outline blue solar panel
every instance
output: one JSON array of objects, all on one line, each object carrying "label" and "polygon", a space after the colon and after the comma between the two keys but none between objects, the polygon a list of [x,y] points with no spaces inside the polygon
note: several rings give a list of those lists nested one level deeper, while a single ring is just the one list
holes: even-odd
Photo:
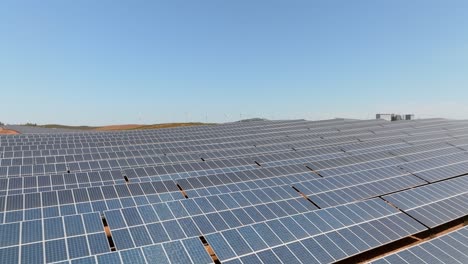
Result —
[{"label": "blue solar panel", "polygon": [[97,255],[97,260],[99,264],[107,264],[122,263],[120,257],[118,253],[107,253],[109,254]]},{"label": "blue solar panel", "polygon": [[0,248],[0,262],[3,263],[18,263],[19,257],[19,247],[9,247],[7,248]]},{"label": "blue solar panel", "polygon": [[131,235],[134,241],[136,246],[140,246],[152,244],[152,242],[150,236],[148,232],[144,226],[136,226],[138,227],[133,227],[129,228],[130,232]]},{"label": "blue solar panel", "polygon": [[[44,253],[43,244],[41,243],[32,243],[34,244],[29,244],[22,247],[21,254],[21,263],[27,264],[30,263],[44,263]],[[16,263],[14,262],[1,262],[4,263]]]},{"label": "blue solar panel", "polygon": [[67,258],[66,242],[65,239],[58,239],[60,240],[55,240],[47,241],[45,244],[46,262],[55,262],[68,259]]},{"label": "blue solar panel", "polygon": [[191,263],[191,260],[188,254],[185,250],[182,243],[179,241],[175,241],[173,242],[169,242],[163,245],[164,248],[171,263]]},{"label": "blue solar panel", "polygon": [[19,223],[14,223],[10,224],[0,225],[0,237],[2,238],[0,241],[0,247],[4,247],[14,245],[19,243],[20,235],[20,227]]},{"label": "blue solar panel", "polygon": [[[296,121],[280,121],[155,131],[134,131],[110,133],[34,134],[11,137],[0,136],[0,248],[2,263],[29,263],[33,260],[79,263],[181,263],[213,263],[199,236],[204,237],[222,263],[318,263],[339,261],[426,230],[423,226],[405,213],[432,227],[466,216],[468,206],[464,175],[468,158],[466,154],[468,123],[435,119],[409,122],[338,120],[322,122]],[[404,254],[417,256],[423,253],[421,248]],[[450,250],[445,261],[457,256],[457,251]],[[110,230],[110,242],[104,231],[105,222]],[[389,201],[405,212],[401,212],[384,202]],[[110,252],[112,242],[117,251]]]},{"label": "blue solar panel", "polygon": [[148,224],[147,227],[148,231],[154,242],[154,243],[158,243],[168,241],[170,240],[168,235],[164,229],[161,223],[155,223],[151,224]]},{"label": "blue solar panel", "polygon": [[71,237],[67,239],[67,243],[68,253],[70,258],[77,258],[89,255],[88,245],[87,244],[86,237],[84,236],[78,236],[74,237]]},{"label": "blue solar panel", "polygon": [[376,260],[372,262],[377,264],[401,262],[416,263],[466,263],[468,260],[468,243],[468,227],[462,228],[436,238],[434,238],[417,245],[392,254]]},{"label": "blue solar panel", "polygon": [[67,236],[71,236],[85,234],[85,230],[83,225],[83,221],[81,217],[81,215],[74,215],[72,216],[66,216],[64,219],[65,224],[65,228]]},{"label": "blue solar panel", "polygon": [[140,249],[131,249],[129,250],[125,250],[121,252],[121,256],[122,260],[124,263],[128,263],[145,264],[146,262],[144,258],[144,256]]},{"label": "blue solar panel", "polygon": [[135,246],[131,237],[129,230],[125,229],[119,229],[121,230],[116,230],[112,231],[112,236],[117,249],[121,250],[122,249],[126,249],[135,247]]},{"label": "blue solar panel", "polygon": [[88,241],[91,254],[98,254],[108,252],[110,251],[109,243],[105,234],[101,233],[96,233],[98,234],[92,234],[88,236]]},{"label": "blue solar panel", "polygon": [[193,263],[212,263],[213,261],[211,257],[209,256],[200,239],[196,238],[190,238],[192,239],[183,240],[184,249],[185,248]]},{"label": "blue solar panel", "polygon": [[[38,220],[34,221],[27,221],[22,223],[22,237],[21,242],[24,243],[30,243],[35,242],[42,241],[43,237],[42,236],[42,221]],[[2,238],[5,236],[1,236]]]}]

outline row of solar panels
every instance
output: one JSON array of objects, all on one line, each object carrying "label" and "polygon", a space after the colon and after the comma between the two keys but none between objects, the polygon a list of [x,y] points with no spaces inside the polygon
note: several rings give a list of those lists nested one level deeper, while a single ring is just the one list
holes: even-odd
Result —
[{"label": "row of solar panels", "polygon": [[[267,130],[259,128],[235,131],[224,129],[226,125],[213,127],[219,129],[216,133],[208,133],[204,132],[199,134],[199,136],[194,136],[194,133],[190,133],[190,137],[177,137],[177,133],[172,130],[165,138],[163,142],[183,142],[187,141],[209,139],[214,141],[224,138],[231,138],[239,140],[246,140],[257,134],[275,136],[280,136],[282,132],[287,132],[293,135],[296,134],[302,134],[311,131],[319,135],[327,135],[332,136],[338,133],[345,134],[350,133],[354,133],[365,128],[373,130],[378,133],[383,131],[385,127],[389,126],[396,127],[400,126],[405,127],[408,122],[394,122],[390,123],[383,121],[376,120],[366,121],[355,121],[351,120],[343,121],[329,120],[326,125],[321,124],[324,122],[310,121],[305,121],[301,123],[290,124],[272,129]],[[86,133],[86,137],[93,136],[99,136],[101,141],[106,141],[122,139],[128,140],[133,139],[152,138],[158,130],[147,130],[151,132],[143,134],[139,131],[107,133],[100,133],[96,134]],[[466,124],[466,121],[440,120],[423,120],[419,121],[412,121],[412,128],[423,126],[427,126],[427,124],[446,124],[451,127],[462,126]],[[51,139],[61,141],[61,136],[67,136],[62,140],[66,143],[73,142],[76,138],[70,138],[68,134],[55,134],[50,135]],[[36,135],[25,135],[13,137],[4,137],[5,140],[14,142],[24,140],[26,143],[30,137]],[[40,142],[32,142],[36,145]],[[402,128],[401,131],[408,130]],[[316,126],[320,123],[320,127]],[[83,141],[86,141],[84,137]]]},{"label": "row of solar panels", "polygon": [[[229,146],[223,145],[219,146],[220,149],[233,148],[251,148],[255,142],[251,142],[251,143],[246,145],[246,146],[237,145]],[[15,157],[15,156],[20,157],[24,157],[31,156],[28,154],[33,154],[28,152],[26,153],[22,153],[20,152],[15,155],[11,152],[6,152],[4,157],[6,158],[11,157]],[[103,150],[107,151],[115,151],[115,149],[114,149],[113,149],[108,148]],[[284,142],[290,143],[292,139],[286,139],[289,140]],[[151,145],[150,148],[154,148],[157,146]],[[197,150],[193,150],[196,151],[203,151],[203,149],[199,149]],[[170,150],[168,151],[172,153],[176,153],[176,152]],[[100,151],[92,151],[92,153],[97,153]],[[358,140],[366,140],[365,138],[361,138]],[[60,153],[52,153],[52,155],[58,154],[62,154]],[[271,142],[276,144],[280,142]],[[347,139],[348,141],[352,141],[353,140]],[[210,147],[214,144],[209,144]],[[137,148],[140,149],[140,150],[145,148]],[[358,138],[354,138],[355,141]],[[385,136],[388,137],[387,133]],[[305,141],[303,140],[302,140],[298,142]],[[161,151],[160,155],[161,154],[163,154]],[[169,153],[164,153],[164,154],[168,154]],[[22,155],[22,154],[26,154],[27,155]],[[444,131],[447,132],[447,131],[448,130]],[[340,143],[339,140],[338,143]],[[204,145],[199,145],[202,146]],[[161,149],[164,150],[166,149]]]},{"label": "row of solar panels", "polygon": [[[217,188],[205,187],[193,189],[187,189],[186,194],[203,205],[207,198],[226,201],[232,200],[237,205],[249,206],[261,203],[273,202],[272,206],[284,199],[298,199],[294,197],[300,197],[289,185],[299,186],[299,191],[302,186],[314,186],[318,190],[307,195],[315,204],[321,208],[329,207],[367,198],[374,197],[426,184],[426,183],[411,175],[401,173],[396,168],[389,168],[360,172],[338,177],[310,179],[312,175],[301,173],[278,177],[273,181],[256,180],[247,185],[245,181],[228,185],[222,185]],[[5,198],[1,196],[0,203],[2,210],[1,219],[5,222],[12,222],[30,219],[37,219],[63,215],[95,211],[100,212],[108,209],[152,203],[157,203],[183,199],[183,195],[178,189],[174,182],[153,182],[148,183],[94,187],[78,189],[26,194],[22,195],[10,195]],[[427,185],[427,188],[415,188],[412,193],[421,190],[438,191],[440,196],[429,196],[428,200],[442,199],[449,194],[453,196],[465,195],[466,177],[459,177],[435,184]],[[451,220],[457,217],[463,216],[464,210],[456,210],[451,214],[445,213],[443,209],[440,214]],[[375,173],[392,175],[385,180],[379,181],[371,178]],[[340,180],[355,181],[338,187],[332,183]],[[295,179],[290,176],[300,176],[304,181],[297,183],[293,181],[288,183],[286,179]],[[392,195],[388,200],[401,208],[406,208],[398,203]],[[443,188],[456,188],[450,194],[438,189]],[[463,208],[464,202],[452,197],[457,204]],[[357,176],[368,175],[364,181],[358,181]],[[426,210],[420,208],[414,212],[421,214],[420,210]],[[407,194],[405,191],[397,195]],[[399,178],[401,182],[395,179]],[[433,219],[429,221],[437,221]]]},{"label": "row of solar panels", "polygon": [[[254,155],[257,153],[272,151],[289,151],[293,148],[298,149],[304,149],[323,146],[340,143],[339,141],[335,140],[331,141],[326,141],[298,142],[301,144],[292,144],[290,143],[274,147],[270,146],[260,147],[254,148],[250,147],[246,150],[236,152],[239,149],[234,149],[229,152],[225,150],[208,153],[190,154],[166,155],[167,159],[163,154],[157,153],[153,150],[152,152],[127,152],[125,156],[144,157],[150,157],[151,154],[154,158],[158,157],[163,160],[160,162],[173,162],[197,159],[202,158],[204,159],[215,158],[219,156],[223,157],[223,153],[228,152],[227,155],[240,155],[245,154]],[[27,157],[23,158],[12,158],[14,159],[6,158],[1,160],[2,164],[7,165],[36,164],[42,164],[62,162],[68,162],[75,159],[79,161],[81,160],[98,159],[106,159],[116,157],[117,154],[109,153],[101,153],[105,156],[100,156],[97,152],[86,156],[77,156],[73,157],[69,156],[65,157],[65,156],[30,158]],[[356,139],[350,139],[345,141],[349,141],[349,148],[354,148],[355,145],[366,144],[366,143],[357,143]],[[450,136],[439,136],[432,139],[425,139],[428,140],[433,140],[454,139]],[[408,144],[406,141],[400,140],[394,140],[396,144]],[[366,142],[369,145],[376,142]]]},{"label": "row of solar panels", "polygon": [[[466,134],[462,129],[466,129],[466,124],[462,127],[456,127],[452,129],[444,128],[443,131],[441,126],[435,131],[429,131],[412,135],[408,135],[400,131],[390,134],[390,130],[385,133],[374,134],[369,131],[365,131],[360,133],[355,133],[347,135],[334,136],[318,136],[300,134],[300,136],[278,137],[266,140],[264,136],[261,140],[253,140],[241,141],[244,143],[237,141],[234,143],[226,143],[225,140],[220,143],[197,141],[185,142],[183,146],[185,148],[180,148],[180,142],[176,142],[159,144],[151,144],[151,148],[158,148],[165,152],[172,153],[176,153],[181,150],[197,151],[232,148],[246,148],[254,146],[277,144],[291,141],[296,142],[325,139],[336,139],[340,137],[347,136],[351,139],[352,135],[356,139],[367,141],[371,140],[376,137],[380,137],[384,136],[389,137],[404,137],[409,142],[413,141],[413,137],[417,140],[421,140],[421,136],[431,133],[437,134],[436,133],[448,135],[455,137],[459,134]],[[4,157],[26,157],[42,155],[54,155],[67,154],[62,149],[58,149],[60,146],[56,146],[54,150],[24,151],[25,152],[17,151],[7,151],[4,153]],[[82,149],[80,147],[72,153],[95,153],[100,152],[99,149],[93,148]],[[141,149],[150,144],[145,142],[143,146],[139,145],[130,147],[129,150]],[[61,146],[69,150],[74,146],[65,144]],[[104,146],[103,150],[119,150],[111,147],[107,148],[106,149]],[[185,149],[188,144],[192,146],[193,150]],[[121,151],[125,150],[125,145],[121,145]],[[210,145],[210,149],[206,147]],[[46,145],[42,147],[45,149]]]},{"label": "row of solar panels", "polygon": [[[179,159],[171,160],[170,156],[161,156],[165,159],[158,158],[158,161],[154,158],[148,157],[137,159],[105,160],[90,162],[73,163],[67,168],[65,164],[50,164],[42,166],[38,165],[33,166],[29,165],[21,167],[17,166],[9,166],[12,168],[3,167],[0,170],[0,174],[5,175],[12,175],[10,176],[29,174],[35,173],[39,174],[44,173],[55,173],[63,171],[76,170],[82,171],[115,168],[122,168],[134,166],[141,166],[159,164],[176,163]],[[284,153],[283,156],[288,155],[296,156],[300,153]],[[255,156],[255,160],[262,160],[262,157]],[[198,159],[198,157],[192,154],[192,159]],[[395,142],[395,147],[399,147],[396,145],[405,145]],[[338,152],[345,151],[341,147]],[[349,145],[350,147],[357,147],[353,145]],[[190,158],[185,155],[184,158]],[[110,161],[114,164],[109,164]],[[183,160],[185,161],[191,161],[190,160]],[[349,149],[348,152],[352,152]]]},{"label": "row of solar panels", "polygon": [[[26,194],[23,201],[23,196],[8,196],[6,204],[2,203],[6,208],[5,221],[8,222],[16,221],[25,219],[42,218],[54,216],[58,214],[63,215],[72,214],[78,212],[87,212],[86,210],[102,211],[110,208],[123,207],[138,204],[144,204],[170,200],[175,199],[182,199],[182,195],[178,191],[175,185],[168,185],[161,182],[150,184],[135,184],[110,186],[102,189],[96,188],[78,189],[73,191],[45,192],[41,194]],[[276,188],[271,190],[276,190],[265,195],[265,191],[253,190],[245,192],[240,192],[240,194],[248,197],[261,197],[259,198],[253,198],[255,202],[272,200],[276,202],[283,197],[277,195],[276,193],[281,189]],[[199,189],[194,192],[187,192],[192,198],[213,195],[213,193],[203,192]],[[218,193],[227,193],[233,190],[225,189],[217,190]],[[361,199],[365,197],[352,197],[347,202]],[[466,182],[452,181],[461,186]],[[311,197],[314,202],[321,201],[316,197]],[[383,189],[378,186],[381,193],[387,192],[387,190]],[[229,195],[225,195],[224,201],[231,199]],[[169,194],[163,193],[171,190],[174,192]],[[369,192],[366,197],[374,196]],[[319,203],[322,208],[328,206]],[[273,194],[276,194],[276,201],[274,198]],[[321,190],[326,192],[326,187]],[[292,189],[286,188],[286,190],[292,191]],[[315,181],[319,183],[320,178]],[[445,181],[442,183],[447,183],[451,181]],[[327,181],[323,181],[322,186]],[[428,185],[436,187],[438,185]],[[360,190],[364,186],[359,186]],[[156,196],[155,193],[161,193]],[[284,188],[285,182],[282,183]],[[354,178],[356,174],[351,176]],[[256,188],[260,188],[257,184]],[[25,207],[23,211],[23,203]]]},{"label": "row of solar panels", "polygon": [[[89,181],[94,185],[124,183],[124,178],[120,171],[103,172],[77,175],[73,174],[69,174],[49,176],[13,178],[0,180],[0,188],[2,195],[10,194],[33,192],[38,190],[43,191],[54,189],[74,188],[90,186]],[[202,176],[195,178],[179,179],[175,181],[186,190],[202,186],[206,187],[215,185],[226,184],[226,180],[236,181],[257,179],[294,173],[300,173],[309,171],[307,167],[295,165],[296,166],[263,168],[259,168],[248,174],[242,170],[234,173],[214,174],[210,176]],[[409,163],[400,160],[400,166],[409,168],[421,166],[420,164],[430,163],[426,166],[424,171],[410,170],[413,173],[418,175],[427,181],[434,181],[434,175],[437,176],[436,180],[452,177],[463,173],[463,169],[466,168],[466,156],[462,154],[458,155],[451,155],[441,156],[432,156],[426,153],[422,160]],[[137,170],[131,170],[136,174],[130,174],[126,171],[132,182],[152,180],[160,180],[160,178],[147,176],[150,170]],[[297,186],[307,193],[311,185]],[[435,174],[429,169],[435,169],[438,171],[445,171],[447,174],[439,173]],[[397,171],[392,177],[401,176],[402,173]],[[388,163],[382,164],[385,166],[393,166],[398,164]],[[385,180],[380,170],[379,174],[380,180]],[[456,158],[460,159],[456,164]],[[357,166],[357,164],[353,164],[350,166]],[[377,180],[376,176],[373,180]],[[102,179],[102,183],[98,181]],[[436,154],[439,154],[436,149]]]},{"label": "row of solar panels", "polygon": [[[302,129],[313,127],[317,124],[325,122],[319,121],[281,122],[275,121],[273,122],[263,122],[255,126],[247,123],[243,124],[236,129],[228,125],[195,127],[198,131],[194,130],[194,127],[188,127],[181,133],[174,129],[166,130],[162,129],[158,130],[140,130],[109,132],[97,132],[93,133],[87,132],[81,135],[77,134],[58,134],[40,135],[36,134],[26,135],[18,135],[11,137],[3,137],[4,143],[25,143],[29,142],[34,143],[39,143],[45,141],[63,141],[72,142],[76,140],[81,141],[85,141],[89,140],[92,142],[99,139],[108,140],[148,138],[154,138],[160,140],[176,139],[183,140],[187,137],[197,139],[199,135],[202,138],[215,138],[221,136],[226,137],[230,136],[239,137],[244,133],[250,135],[279,132],[283,130]],[[351,121],[337,120],[330,120],[324,123],[341,123],[345,124]],[[193,131],[185,131],[191,129]]]},{"label": "row of solar panels", "polygon": [[[303,247],[311,256],[310,261],[320,263],[333,262],[425,230],[425,227],[392,207],[379,198],[332,208],[308,211],[277,217],[267,218],[262,210],[258,209],[255,220],[245,213],[238,215],[233,210],[215,211],[210,214],[199,212],[202,208],[185,206],[185,211],[177,211],[180,217],[168,216],[162,220],[164,209],[147,206],[105,211],[104,214],[109,224],[115,246],[118,250],[115,254],[121,254],[126,249],[132,249],[155,244],[163,245],[172,244],[178,241],[183,244],[185,240],[203,235],[224,264],[239,259],[243,261],[258,258],[270,252],[274,254],[275,248],[284,247],[293,257],[301,254],[294,249]],[[86,231],[83,219],[94,215],[84,215],[50,218],[43,220],[36,220],[1,225],[0,232],[5,238],[1,245],[0,252],[18,250],[22,252],[33,245],[41,244],[36,248],[45,249],[45,252],[34,252],[35,256],[50,262],[73,259],[110,251],[108,241],[102,238],[97,240],[99,234],[103,235],[103,231]],[[35,230],[34,226],[41,226],[44,232],[36,231],[33,235],[19,236],[24,232]],[[14,255],[9,259],[4,259],[9,263],[15,263]],[[92,242],[94,252],[89,251]],[[20,259],[31,259],[30,255]],[[165,257],[170,260],[170,254]],[[208,256],[206,250],[203,255]]]},{"label": "row of solar panels", "polygon": [[[55,186],[71,185],[75,184],[90,185],[101,185],[106,183],[123,182],[124,180],[123,174],[118,171],[107,171],[83,173],[75,173],[47,176],[0,179],[0,190],[6,190],[7,187],[13,189],[45,188]],[[188,176],[182,177],[181,173],[174,174],[174,170],[160,170],[165,167],[147,167],[143,168],[123,170],[124,172],[132,182],[137,181],[159,180],[166,178],[185,178]],[[405,158],[418,159],[430,158],[433,153],[445,154],[443,155],[462,153],[462,151],[456,148],[451,148],[441,149],[441,147],[435,146],[439,148],[428,148],[433,150],[420,153],[415,153],[411,155],[399,156],[401,158],[392,158],[399,162],[392,165],[401,164],[408,160],[401,160]],[[192,176],[203,176],[222,172],[218,169],[210,172],[198,167],[199,171],[188,173]],[[323,175],[333,175],[341,172],[341,168],[333,168],[335,161],[331,163],[331,169],[319,170]],[[418,163],[403,165],[414,172],[418,171],[410,167],[422,166]],[[451,156],[451,159],[458,158],[459,162],[463,162],[465,157],[464,155]],[[249,169],[247,166],[236,167],[237,171]],[[365,162],[364,164],[351,164],[350,166],[356,167],[361,166],[366,166]],[[235,171],[232,167],[225,170],[225,172],[230,172]],[[420,163],[426,167],[426,162]],[[429,162],[438,162],[431,160]],[[270,167],[265,165],[262,167]],[[437,175],[432,176],[437,178]],[[255,168],[259,168],[257,165]]]},{"label": "row of solar panels", "polygon": [[[137,166],[154,165],[158,164],[177,163],[183,161],[188,161],[193,160],[204,159],[203,156],[199,156],[195,154],[184,154],[186,155],[150,156],[138,157],[134,159],[106,159],[89,162],[73,162],[68,164],[64,158],[57,160],[53,157],[32,159],[32,158],[17,159],[17,163],[31,163],[37,161],[40,163],[45,162],[46,164],[17,166],[4,166],[0,167],[0,177],[10,175],[8,176],[39,174],[48,173],[50,174],[71,171],[82,171],[130,167]],[[353,148],[358,148],[361,143],[357,143],[357,146],[350,144],[338,149],[340,152],[346,151],[351,152]],[[403,145],[406,143],[393,141],[393,145]],[[57,163],[47,164],[48,159],[51,162],[58,161],[64,163]],[[12,159],[3,159],[3,162],[7,163],[12,161]],[[255,158],[260,159],[257,154],[253,154]],[[433,141],[442,140],[437,138]],[[378,146],[382,143],[373,144]],[[296,155],[298,153],[292,153],[292,155]]]},{"label": "row of solar panels", "polygon": [[[226,211],[217,211],[211,214],[198,214],[192,210],[200,210],[207,206],[191,207],[186,205],[182,208],[189,208],[191,217],[176,218],[177,221],[164,218],[164,209],[152,207],[137,207],[138,210],[126,209],[105,212],[112,230],[116,247],[122,249],[138,247],[134,252],[144,260],[146,245],[159,244],[165,249],[165,245],[177,243],[173,240],[181,240],[180,245],[184,245],[185,239],[203,234],[223,263],[235,263],[241,261],[248,263],[265,262],[274,260],[286,263],[302,262],[313,263],[333,262],[424,230],[423,226],[405,215],[396,211],[392,213],[385,211],[394,209],[390,207],[382,209],[386,203],[381,203],[378,199],[345,206],[334,207],[329,210],[316,210],[314,214],[310,212],[265,220],[249,224],[254,219],[252,215],[248,218],[240,217],[236,214],[214,217]],[[98,258],[112,258],[127,251],[118,252],[96,256]],[[177,208],[173,213],[184,214],[181,208]],[[378,210],[369,201],[380,203]],[[245,221],[240,223],[229,221],[237,219]],[[190,255],[186,255],[185,261],[191,261]],[[258,209],[261,216],[265,214],[264,210]],[[168,255],[163,256],[169,260],[175,260]],[[228,225],[228,230],[221,231]]]},{"label": "row of solar panels", "polygon": [[[168,143],[174,146],[183,146],[197,144],[209,144],[225,142],[234,142],[260,140],[268,137],[273,138],[283,137],[287,134],[291,136],[299,136],[314,133],[315,136],[329,137],[358,134],[371,136],[372,132],[377,133],[383,133],[389,126],[404,132],[409,133],[413,132],[416,127],[427,127],[428,129],[432,126],[440,125],[444,124],[454,129],[458,127],[466,127],[466,122],[444,121],[435,121],[415,122],[411,124],[399,123],[378,123],[371,127],[367,126],[364,122],[368,123],[370,122],[374,123],[379,121],[354,121],[346,123],[348,126],[343,126],[339,129],[332,124],[328,124],[329,128],[325,130],[312,129],[308,126],[294,127],[287,127],[279,131],[259,133],[257,130],[258,135],[253,135],[247,131],[246,134],[232,134],[220,133],[209,136],[204,135],[200,138],[168,138],[161,142],[153,142],[151,135],[142,135],[133,141],[125,140],[117,140],[112,137],[100,139],[99,142],[103,144],[114,145],[137,144],[140,140],[144,144],[152,143],[156,144],[159,143],[163,146]],[[54,144],[40,144],[37,142],[30,142],[35,149],[25,149],[28,150],[34,150],[38,148],[51,148],[58,149],[61,142]],[[3,150],[9,151],[16,146],[8,147],[6,141],[2,146]],[[68,148],[72,146],[72,140],[65,140],[64,143],[69,145],[63,146]],[[19,144],[18,147],[27,147],[29,145]],[[88,142],[84,141],[76,144],[85,144]],[[434,127],[428,131],[434,131]]]},{"label": "row of solar panels", "polygon": [[449,233],[437,238],[428,241],[421,244],[398,252],[372,262],[372,263],[377,264],[402,263],[417,264],[431,263],[435,264],[454,263],[468,263],[468,226]]},{"label": "row of solar panels", "polygon": [[[241,167],[231,167],[226,170],[218,168],[210,172],[208,167],[194,167],[189,164],[181,164],[182,168],[189,168],[192,172],[184,176],[173,167],[147,167],[132,169],[127,169],[122,172],[118,170],[83,173],[70,173],[48,176],[37,176],[17,177],[0,179],[0,194],[5,195],[7,190],[23,190],[27,192],[31,192],[35,189],[45,190],[65,188],[62,186],[78,186],[79,183],[81,187],[93,185],[112,184],[119,182],[124,183],[124,174],[133,182],[137,181],[160,180],[165,178],[174,179],[188,178],[186,176],[205,176],[222,172],[229,173],[235,171],[239,171],[239,173],[233,173],[241,175],[241,171],[253,168],[242,165]],[[369,158],[369,154],[343,158],[332,159],[328,159],[322,162],[318,161],[309,162],[309,166],[313,167],[322,175],[331,175],[340,174],[341,170],[346,171],[344,166],[345,162],[350,166],[366,166],[367,163],[378,158],[386,161],[384,165],[399,165],[408,170],[414,173],[419,173],[418,168],[427,169],[438,162],[440,166],[455,163],[456,159],[463,165],[466,161],[467,157],[461,149],[453,147],[449,145],[440,143],[441,144],[428,144],[393,150],[393,155],[389,155],[381,156],[387,152],[375,152]],[[273,170],[278,169],[288,172],[289,169],[280,167],[268,166],[268,162],[261,161],[263,165],[262,168],[252,165],[256,172],[265,174],[276,175]],[[302,162],[307,164],[308,160],[318,159],[311,156],[309,157],[304,157],[297,162],[293,160],[296,164]],[[430,159],[434,155],[445,155],[450,160]],[[437,174],[432,174],[432,178],[442,177],[444,174],[441,172]],[[429,159],[428,161],[417,162],[418,159]],[[186,187],[182,180],[177,181],[184,187]],[[301,166],[303,171],[308,171],[308,168]],[[284,164],[287,160],[280,160]],[[463,167],[458,165],[458,170]],[[267,167],[272,167],[273,171],[269,169]]]},{"label": "row of solar panels", "polygon": [[[276,141],[273,144],[263,145],[258,142],[251,142],[246,145],[232,144],[228,145],[224,144],[197,145],[189,148],[159,148],[154,144],[140,145],[129,150],[125,147],[119,148],[119,147],[99,149],[66,149],[69,151],[78,152],[77,155],[67,155],[65,151],[53,150],[4,152],[3,157],[0,161],[1,166],[43,164],[50,163],[97,160],[121,157],[156,156],[182,156],[191,153],[200,153],[197,158],[218,158],[226,156],[225,152],[235,152],[239,155],[243,155],[270,152],[290,150],[294,148],[300,149],[340,144],[349,144],[351,148],[360,142],[365,141],[369,145],[375,144],[375,140],[390,137],[387,133],[379,138],[372,138],[372,141],[361,137],[351,137],[327,139],[315,138],[298,139],[294,137],[283,138],[281,143]],[[400,144],[439,139],[451,139],[455,138],[446,131],[430,134],[426,134],[425,137],[404,135],[397,139],[388,139]]]},{"label": "row of solar panels", "polygon": [[[261,129],[267,129],[273,127],[279,127],[287,125],[292,125],[300,123],[312,122],[301,119],[296,120],[277,120],[271,121],[267,120],[250,122],[241,122],[225,123],[221,126],[214,126],[210,125],[200,126],[192,126],[174,127],[167,129],[149,130],[111,131],[103,132],[109,136],[120,136],[130,134],[158,134],[163,135],[172,134],[189,134],[191,135],[199,133],[206,133],[212,131],[226,130],[233,131],[240,129],[254,128]],[[95,136],[100,136],[98,135],[104,131],[90,130],[84,130],[76,131],[82,133],[61,133],[60,129],[48,129],[48,133],[34,133],[34,128],[41,131],[46,131],[44,127],[22,126],[20,125],[10,126],[5,127],[13,130],[15,126],[20,133],[22,129],[29,130],[26,134],[27,138],[44,138],[53,136],[57,138],[71,138]],[[346,121],[350,119],[335,118],[337,119],[314,121],[317,124],[323,124],[328,122],[341,121]]]},{"label": "row of solar panels", "polygon": [[[116,182],[119,177],[124,178],[121,171],[99,171],[69,175],[20,177],[4,178],[0,184],[5,191],[0,198],[1,217],[0,236],[5,238],[0,244],[0,263],[19,263],[72,261],[76,263],[141,263],[158,261],[162,263],[209,263],[213,261],[202,244],[206,240],[223,263],[322,263],[338,261],[448,222],[466,215],[468,182],[466,167],[467,157],[464,140],[449,144],[435,142],[435,137],[422,137],[409,145],[387,141],[375,144],[366,142],[339,152],[325,150],[291,158],[288,151],[261,161],[263,166],[236,165],[226,159],[215,168],[193,167],[192,163],[175,163],[159,172],[155,167],[134,167],[123,172],[131,182]],[[93,218],[97,228],[100,213],[106,218],[116,251],[112,252],[102,224],[95,231],[87,227],[85,218]],[[90,187],[93,178],[103,174],[109,180],[110,186]],[[401,204],[408,205],[402,212],[392,207]],[[49,191],[53,187],[67,190]],[[35,188],[39,182],[48,184]],[[99,186],[105,181],[93,182]]]},{"label": "row of solar panels", "polygon": [[[161,149],[157,152],[160,154],[166,154],[182,152],[194,152],[233,149],[246,148],[250,148],[262,145],[283,144],[294,142],[312,141],[322,141],[322,138],[316,136],[312,137],[299,138],[297,137],[283,137],[278,139],[278,138],[273,141],[267,140],[263,137],[264,142],[256,141],[249,141],[229,143],[224,142],[219,144],[215,144],[212,142],[194,142],[192,149],[172,147],[171,146],[163,145],[148,144],[133,146],[129,148],[130,150]],[[16,152],[6,151],[3,155],[4,158],[10,158],[15,157],[19,158],[24,157],[30,157],[39,155],[38,151],[14,151]],[[93,153],[97,153],[109,151],[114,151],[117,149],[109,148],[91,149],[79,149],[75,151],[79,153],[84,153],[88,152]],[[62,155],[67,153],[61,150],[53,150],[43,154],[48,155]],[[356,141],[356,137],[352,140],[347,138],[347,141]],[[70,151],[71,146],[62,146],[69,149]],[[185,143],[185,147],[190,144]],[[127,150],[123,147],[123,151]]]}]

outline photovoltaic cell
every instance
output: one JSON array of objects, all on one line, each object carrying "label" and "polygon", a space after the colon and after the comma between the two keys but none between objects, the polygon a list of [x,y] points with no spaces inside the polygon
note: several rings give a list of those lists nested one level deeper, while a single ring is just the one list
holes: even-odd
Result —
[{"label": "photovoltaic cell", "polygon": [[[468,144],[468,122],[430,119],[404,122],[333,120],[317,122],[301,121],[271,121],[236,123],[217,126],[162,130],[115,132],[85,132],[17,135],[12,137],[0,136],[0,263],[30,263],[34,261],[84,263],[212,263],[211,259],[199,238],[203,235],[222,263],[324,263],[342,260],[427,229],[410,217],[388,205],[380,196],[428,226],[433,227],[466,216],[468,205],[464,177],[468,156],[465,149]],[[429,245],[428,249],[413,248],[395,259],[422,260],[429,262],[458,260],[463,255],[459,236]],[[112,252],[104,230],[106,222],[117,251]],[[438,252],[437,258],[424,252]],[[445,248],[449,241],[454,247]]]}]

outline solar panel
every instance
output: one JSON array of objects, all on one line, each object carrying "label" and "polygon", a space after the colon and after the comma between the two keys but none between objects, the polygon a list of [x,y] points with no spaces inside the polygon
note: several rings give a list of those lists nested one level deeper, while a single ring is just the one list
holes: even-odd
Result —
[{"label": "solar panel", "polygon": [[321,121],[270,121],[158,130],[114,132],[74,132],[25,130],[26,134],[0,137],[0,263],[7,263],[155,263],[212,263],[214,258],[224,263],[326,263],[340,261],[378,249],[407,237],[467,216],[468,200],[466,191],[468,122],[437,119],[397,122],[378,120],[350,120],[338,119]]},{"label": "solar panel", "polygon": [[417,219],[429,227],[435,227],[464,216],[468,213],[468,175],[432,184],[389,195],[383,196],[383,198]]},{"label": "solar panel", "polygon": [[403,263],[401,262],[410,263],[466,263],[468,260],[468,226],[460,229],[430,240],[421,244],[392,254],[374,261],[372,263],[378,264],[393,263]]}]

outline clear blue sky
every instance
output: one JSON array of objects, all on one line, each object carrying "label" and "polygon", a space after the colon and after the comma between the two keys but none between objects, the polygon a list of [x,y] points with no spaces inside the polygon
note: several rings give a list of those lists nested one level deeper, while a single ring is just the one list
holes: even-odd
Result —
[{"label": "clear blue sky", "polygon": [[468,1],[373,1],[308,1],[242,0],[228,1],[212,0],[122,1],[68,0],[42,1],[2,0],[0,4],[0,121],[12,123],[26,122],[100,125],[118,123],[154,123],[178,121],[200,121],[219,122],[251,117],[316,119],[335,117],[370,118],[377,112],[413,112],[419,117],[433,117],[468,118]]}]

